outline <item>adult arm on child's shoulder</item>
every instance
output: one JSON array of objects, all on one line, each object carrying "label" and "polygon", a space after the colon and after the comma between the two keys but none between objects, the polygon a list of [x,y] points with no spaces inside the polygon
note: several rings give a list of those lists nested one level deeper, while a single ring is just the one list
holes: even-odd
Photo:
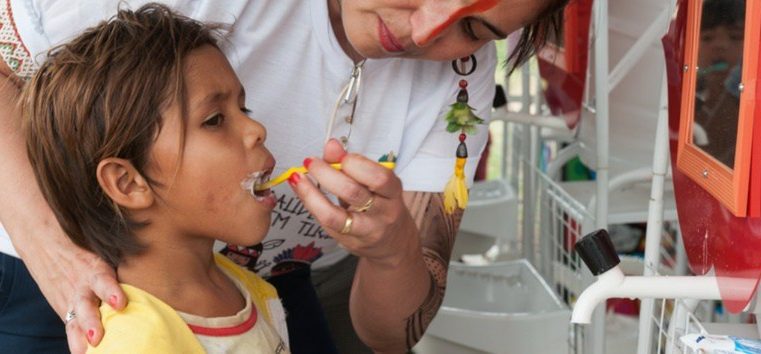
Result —
[{"label": "adult arm on child's shoulder", "polygon": [[102,331],[99,319],[93,315],[97,308],[96,298],[107,299],[114,297],[114,307],[121,308],[126,301],[117,284],[113,269],[94,254],[75,246],[64,233],[36,183],[32,169],[26,153],[26,146],[22,128],[22,119],[18,102],[23,81],[0,57],[0,156],[4,156],[0,175],[0,192],[6,205],[13,205],[13,208],[0,208],[0,221],[12,240],[13,245],[47,300],[61,319],[67,311],[78,308],[76,321],[70,321],[66,327],[70,350],[74,353],[83,353],[86,348],[85,332],[89,329],[94,331],[92,338],[95,343],[101,339]]}]

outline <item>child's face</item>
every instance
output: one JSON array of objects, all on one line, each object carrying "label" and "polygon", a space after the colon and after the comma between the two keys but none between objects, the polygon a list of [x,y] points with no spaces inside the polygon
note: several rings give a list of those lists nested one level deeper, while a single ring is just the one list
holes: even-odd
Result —
[{"label": "child's face", "polygon": [[730,26],[723,25],[701,30],[700,38],[699,61],[698,65],[702,68],[706,68],[717,63],[724,62],[730,68],[738,64],[741,60],[744,41],[744,29],[742,25]]},{"label": "child's face", "polygon": [[245,106],[245,94],[239,81],[224,55],[217,49],[210,46],[204,46],[191,52],[184,60],[184,77],[187,90],[187,110],[184,151],[180,151],[180,140],[183,130],[180,119],[181,107],[175,101],[162,114],[163,124],[151,153],[145,174],[157,182],[153,188],[158,197],[157,202],[165,212],[161,215],[169,230],[176,230],[178,235],[217,239],[238,245],[252,245],[261,241],[269,228],[271,211],[275,204],[274,195],[267,190],[254,197],[240,185],[253,172],[271,173],[275,161],[264,145],[266,130],[262,125],[248,117]]},{"label": "child's face", "polygon": [[700,90],[707,90],[714,93],[723,92],[725,89],[725,82],[732,69],[741,63],[742,59],[744,40],[744,28],[740,25],[730,26],[721,25],[710,28],[702,29],[700,35],[698,65],[705,74],[701,74],[701,79]]}]

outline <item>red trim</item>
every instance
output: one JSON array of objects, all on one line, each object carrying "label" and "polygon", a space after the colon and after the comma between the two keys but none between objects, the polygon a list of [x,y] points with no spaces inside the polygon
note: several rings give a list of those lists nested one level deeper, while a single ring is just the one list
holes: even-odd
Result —
[{"label": "red trim", "polygon": [[226,336],[231,336],[243,334],[253,328],[257,321],[258,316],[256,308],[252,303],[252,309],[250,317],[244,322],[238,325],[230,327],[223,327],[215,328],[199,326],[188,324],[188,326],[194,334],[219,337]]},{"label": "red trim", "polygon": [[[30,52],[24,43],[17,29],[13,15],[12,6],[11,8],[10,0],[6,0],[6,5],[11,23],[11,25],[18,40],[22,47],[29,57],[30,58],[31,58],[31,54]],[[19,68],[23,65],[23,61],[20,61]]]},{"label": "red trim", "polygon": [[761,217],[761,84],[761,70],[758,70],[758,77],[756,85],[756,103],[754,115],[754,127],[751,156],[751,166],[749,187],[748,210],[748,217],[756,218]]}]

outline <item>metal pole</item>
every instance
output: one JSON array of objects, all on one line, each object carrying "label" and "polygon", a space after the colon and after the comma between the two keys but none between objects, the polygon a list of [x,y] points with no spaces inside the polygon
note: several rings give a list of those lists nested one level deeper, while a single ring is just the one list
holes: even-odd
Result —
[{"label": "metal pole", "polygon": [[[532,129],[527,125],[522,125],[522,158],[526,159],[522,166],[523,174],[523,208],[522,253],[525,258],[531,261],[533,253],[533,226],[534,222],[533,213],[535,206],[533,180],[534,174],[535,162],[532,158],[533,152]],[[522,113],[530,114],[531,99],[530,80],[530,65],[524,64],[521,69],[522,97]]]},{"label": "metal pole", "polygon": [[[517,189],[517,185],[512,185],[512,176],[509,172],[509,163],[515,156],[509,154],[514,153],[514,149],[510,148],[513,141],[513,137],[510,133],[512,129],[509,129],[509,122],[505,121],[502,124],[502,158],[500,162],[501,172],[501,178],[506,179],[510,185]],[[505,97],[508,102],[501,110],[506,114],[509,112],[509,103],[511,98],[510,94],[511,90],[510,83],[510,76],[506,70],[504,78],[504,87]],[[510,54],[510,46],[507,40],[505,41],[506,53]],[[494,115],[499,112],[493,112]]]},{"label": "metal pole", "polygon": [[[597,151],[596,152],[596,184],[597,206],[595,212],[595,227],[600,228],[608,228],[608,191],[609,169],[608,165],[609,155],[609,70],[608,61],[609,50],[608,41],[609,34],[608,17],[608,0],[595,0],[594,5],[594,71]],[[589,332],[589,349],[592,354],[603,354],[605,350],[605,311],[604,306],[598,306],[593,315],[593,323]]]},{"label": "metal pole", "polygon": [[[660,260],[660,248],[663,226],[663,199],[665,178],[668,171],[669,152],[668,139],[668,121],[667,88],[665,73],[662,80],[660,107],[657,124],[653,162],[653,172],[646,233],[643,276],[656,276]],[[648,354],[652,344],[653,321],[651,319],[654,309],[654,298],[641,300],[639,320],[638,354]]]}]

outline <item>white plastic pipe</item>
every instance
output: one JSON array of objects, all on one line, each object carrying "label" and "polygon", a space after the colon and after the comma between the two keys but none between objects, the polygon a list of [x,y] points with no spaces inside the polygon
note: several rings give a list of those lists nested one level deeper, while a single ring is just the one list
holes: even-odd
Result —
[{"label": "white plastic pipe", "polygon": [[[598,280],[582,292],[574,306],[571,319],[571,323],[586,324],[590,323],[591,317],[595,308],[604,301],[609,298],[685,298],[709,300],[720,300],[721,298],[716,276],[625,276],[618,266],[617,266],[598,276]],[[733,283],[739,288],[753,285],[753,280],[741,279],[734,279]],[[729,294],[742,292],[728,291]],[[738,298],[729,300],[742,300]]]}]

